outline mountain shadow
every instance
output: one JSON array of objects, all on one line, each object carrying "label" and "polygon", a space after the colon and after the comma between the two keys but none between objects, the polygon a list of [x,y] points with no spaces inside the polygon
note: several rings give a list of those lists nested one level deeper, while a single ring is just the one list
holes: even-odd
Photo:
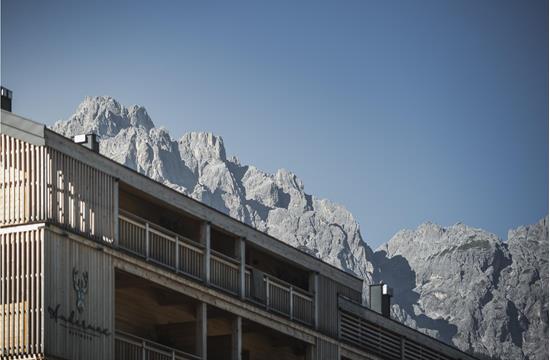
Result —
[{"label": "mountain shadow", "polygon": [[386,251],[380,250],[373,253],[373,263],[375,267],[373,278],[376,284],[381,281],[389,285],[394,290],[393,303],[397,305],[416,321],[418,328],[434,329],[439,332],[439,339],[453,345],[452,338],[457,334],[458,328],[444,319],[434,319],[424,314],[415,315],[414,305],[418,303],[420,296],[414,289],[416,288],[416,272],[411,268],[407,259],[399,254],[388,259]]}]

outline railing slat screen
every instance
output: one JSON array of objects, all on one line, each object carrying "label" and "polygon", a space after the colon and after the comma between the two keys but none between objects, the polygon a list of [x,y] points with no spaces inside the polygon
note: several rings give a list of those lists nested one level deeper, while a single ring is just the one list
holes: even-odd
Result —
[{"label": "railing slat screen", "polygon": [[115,182],[114,178],[99,170],[85,164],[66,154],[45,146],[37,146],[9,136],[0,134],[0,226],[14,225],[42,221],[50,221],[94,239],[111,243],[114,239],[114,232],[116,224],[114,220],[114,204]]}]

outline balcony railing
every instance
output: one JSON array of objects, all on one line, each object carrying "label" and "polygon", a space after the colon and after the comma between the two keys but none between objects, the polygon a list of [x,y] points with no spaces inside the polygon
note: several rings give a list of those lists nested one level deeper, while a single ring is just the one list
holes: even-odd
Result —
[{"label": "balcony railing", "polygon": [[239,294],[240,288],[240,264],[237,260],[217,252],[211,250],[210,265],[210,282],[211,284],[235,294]]},{"label": "balcony railing", "polygon": [[245,274],[245,292],[246,296],[256,302],[263,304],[267,309],[281,314],[290,317],[290,318],[309,325],[313,324],[314,316],[314,307],[313,294],[302,289],[294,286],[282,280],[260,272],[260,276],[263,278],[260,282],[252,280],[258,270],[247,266]]},{"label": "balcony railing", "polygon": [[169,267],[178,272],[181,272],[196,278],[202,279],[204,274],[204,246],[173,232],[151,223],[130,213],[121,211],[119,218],[119,246],[135,254],[143,257],[147,260]]},{"label": "balcony railing", "polygon": [[115,360],[190,360],[201,359],[201,357],[191,354],[145,339],[126,333],[119,331],[117,331],[115,335]]},{"label": "balcony railing", "polygon": [[[119,247],[124,249],[147,260],[202,281],[205,281],[205,260],[206,249],[200,244],[130,213],[121,210],[119,216]],[[245,270],[245,294],[246,298],[272,311],[308,325],[312,325],[314,317],[314,307],[313,294],[274,277],[247,266]],[[240,295],[240,274],[241,268],[239,260],[230,257],[210,249],[210,285],[214,286],[235,295]]]}]

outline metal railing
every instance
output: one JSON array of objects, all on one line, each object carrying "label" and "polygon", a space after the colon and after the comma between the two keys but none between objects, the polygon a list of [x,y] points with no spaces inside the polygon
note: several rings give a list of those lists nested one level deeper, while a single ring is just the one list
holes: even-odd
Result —
[{"label": "metal railing", "polygon": [[217,252],[211,250],[210,265],[210,283],[216,286],[235,294],[239,294],[240,288],[240,264],[238,260],[232,258]]},{"label": "metal railing", "polygon": [[314,320],[314,297],[313,293],[308,292],[291,284],[267,274],[263,274],[263,278],[262,285],[252,290],[252,274],[257,270],[248,266],[245,272],[245,294],[247,298],[265,305],[268,310],[276,312],[308,325],[312,325]]},{"label": "metal railing", "polygon": [[[153,262],[200,280],[205,280],[205,248],[200,244],[130,213],[120,210],[119,219],[119,247]],[[313,294],[275,277],[262,273],[262,278],[253,285],[252,277],[258,270],[246,265],[245,274],[245,298],[264,306],[269,310],[291,318],[305,324],[312,325],[314,318],[314,299]],[[240,261],[210,249],[210,284],[236,295],[240,294]]]},{"label": "metal railing", "polygon": [[117,331],[115,335],[115,360],[190,360],[201,359],[201,357],[178,350],[134,335],[119,331]]}]

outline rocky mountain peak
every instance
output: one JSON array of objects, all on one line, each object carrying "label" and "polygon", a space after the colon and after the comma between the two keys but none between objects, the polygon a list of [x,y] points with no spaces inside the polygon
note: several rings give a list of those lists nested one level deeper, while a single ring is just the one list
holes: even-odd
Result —
[{"label": "rocky mountain peak", "polygon": [[306,193],[303,182],[293,172],[282,169],[271,175],[251,165],[242,165],[235,156],[228,160],[223,138],[206,132],[188,132],[175,142],[166,129],[156,128],[144,107],[137,106],[125,107],[110,97],[86,97],[69,119],[55,123],[52,129],[67,137],[95,131],[100,137],[100,153],[156,180],[346,271],[351,272],[363,278],[367,297],[369,284],[380,281],[388,282],[395,290],[395,303],[391,311],[395,319],[465,350],[491,358],[537,360],[548,359],[548,216],[535,224],[510,230],[508,242],[503,242],[495,234],[460,223],[445,227],[429,222],[424,223],[413,229],[399,231],[386,243],[373,252],[363,239],[359,225],[354,217],[345,207]]},{"label": "rocky mountain peak", "polygon": [[181,157],[189,168],[196,174],[208,163],[213,162],[223,162],[227,161],[224,143],[222,138],[211,133],[207,132],[190,132],[183,135],[178,142],[179,152]]},{"label": "rocky mountain peak", "polygon": [[132,105],[128,110],[128,117],[130,121],[130,126],[135,127],[142,127],[147,130],[153,129],[155,125],[149,116],[145,108],[137,105]]},{"label": "rocky mountain peak", "polygon": [[155,126],[144,107],[135,105],[129,108],[126,108],[113,98],[108,96],[87,96],[78,106],[76,112],[68,120],[56,122],[52,128],[56,131],[66,136],[77,134],[95,133],[103,137],[115,136],[121,131],[131,127],[142,128],[148,131]]}]

